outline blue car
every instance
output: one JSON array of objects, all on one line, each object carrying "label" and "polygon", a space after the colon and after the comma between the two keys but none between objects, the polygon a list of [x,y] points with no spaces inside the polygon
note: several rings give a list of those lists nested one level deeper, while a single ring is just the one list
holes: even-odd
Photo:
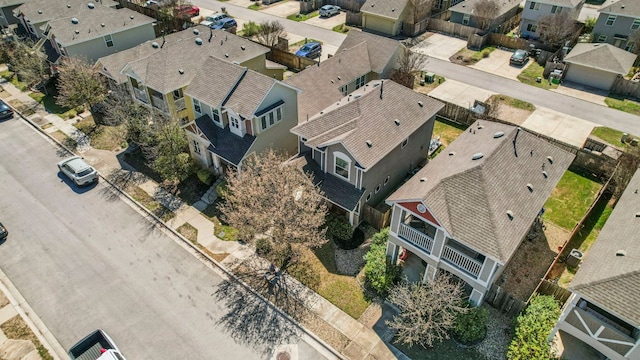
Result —
[{"label": "blue car", "polygon": [[298,56],[304,57],[311,58],[319,57],[321,55],[322,47],[320,43],[316,42],[309,42],[302,46],[295,54]]},{"label": "blue car", "polygon": [[237,26],[237,23],[235,19],[231,18],[223,18],[213,25],[210,27],[213,29],[229,29]]},{"label": "blue car", "polygon": [[9,119],[7,118],[12,118],[14,113],[12,109],[8,104],[1,100],[0,101],[0,120]]}]

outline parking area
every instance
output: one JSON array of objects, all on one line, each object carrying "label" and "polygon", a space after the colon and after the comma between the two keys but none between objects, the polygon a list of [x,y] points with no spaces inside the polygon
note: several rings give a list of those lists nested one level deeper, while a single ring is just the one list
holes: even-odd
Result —
[{"label": "parking area", "polygon": [[469,85],[453,80],[448,79],[443,83],[430,92],[429,96],[433,97],[440,100],[455,104],[462,107],[467,108],[472,107],[476,99],[477,100],[485,102],[488,98],[496,93]]},{"label": "parking area", "polygon": [[466,47],[467,41],[465,40],[440,34],[432,34],[424,40],[412,47],[412,51],[418,52],[441,60],[449,61],[449,58],[455,54],[461,49]]},{"label": "parking area", "polygon": [[595,103],[600,105],[607,106],[604,100],[608,97],[608,92],[603,90],[593,88],[585,86],[584,85],[566,81],[563,81],[559,87],[555,89],[550,89],[552,91],[566,95]]},{"label": "parking area", "polygon": [[495,49],[487,58],[484,58],[475,64],[468,66],[476,69],[497,75],[515,80],[517,80],[517,76],[533,62],[531,58],[524,66],[518,66],[510,65],[509,60],[513,53],[514,52],[499,49]]},{"label": "parking area", "polygon": [[317,16],[303,22],[309,24],[323,28],[331,30],[336,26],[346,23],[346,12],[340,12],[339,14],[328,18]]},{"label": "parking area", "polygon": [[281,2],[277,4],[273,5],[259,11],[280,17],[286,18],[288,16],[298,14],[300,11],[300,5],[298,1],[284,1],[286,2]]},{"label": "parking area", "polygon": [[589,135],[590,135],[596,124],[569,115],[545,108],[538,107],[521,125],[526,128],[564,142],[581,148]]}]

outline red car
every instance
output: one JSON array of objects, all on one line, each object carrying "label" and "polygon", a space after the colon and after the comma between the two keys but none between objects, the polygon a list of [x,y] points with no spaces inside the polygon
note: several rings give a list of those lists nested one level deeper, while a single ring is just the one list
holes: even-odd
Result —
[{"label": "red car", "polygon": [[174,13],[179,16],[190,17],[198,16],[199,14],[199,7],[192,5],[179,5],[174,9]]}]

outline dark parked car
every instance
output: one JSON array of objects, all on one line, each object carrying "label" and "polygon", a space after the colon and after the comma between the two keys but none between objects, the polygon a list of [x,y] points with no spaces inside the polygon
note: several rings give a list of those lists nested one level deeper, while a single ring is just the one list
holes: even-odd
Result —
[{"label": "dark parked car", "polygon": [[313,58],[318,57],[321,55],[322,47],[320,43],[316,42],[309,42],[301,47],[295,54],[302,57]]},{"label": "dark parked car", "polygon": [[516,50],[514,54],[511,56],[510,60],[510,64],[515,65],[523,65],[527,63],[529,59],[529,55],[527,51],[523,50]]},{"label": "dark parked car", "polygon": [[224,18],[220,20],[215,24],[210,27],[213,29],[229,29],[237,26],[237,23],[235,19],[231,18]]},{"label": "dark parked car", "polygon": [[319,15],[322,17],[330,17],[334,15],[336,15],[340,13],[340,7],[333,5],[325,5],[321,7],[319,11]]},{"label": "dark parked car", "polygon": [[2,223],[0,223],[0,241],[2,241],[6,240],[7,236],[8,236],[8,232],[6,228],[4,227]]},{"label": "dark parked car", "polygon": [[181,5],[177,6],[174,10],[174,14],[177,16],[186,17],[191,17],[198,16],[199,14],[199,7],[192,5],[187,5],[189,4],[185,5]]},{"label": "dark parked car", "polygon": [[13,113],[14,114],[12,109],[8,104],[1,100],[0,101],[0,119],[5,119],[13,117]]}]

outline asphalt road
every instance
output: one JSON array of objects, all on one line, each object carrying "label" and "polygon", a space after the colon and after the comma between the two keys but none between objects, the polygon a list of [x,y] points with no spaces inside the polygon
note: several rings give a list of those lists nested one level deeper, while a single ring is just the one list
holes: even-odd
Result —
[{"label": "asphalt road", "polygon": [[80,190],[61,177],[55,165],[62,155],[52,143],[21,120],[0,121],[0,219],[10,232],[8,240],[0,245],[0,267],[66,350],[96,327],[106,330],[129,359],[269,359],[276,344],[296,342],[300,359],[325,359],[317,351],[294,334],[290,323],[252,295],[221,286],[225,283],[220,276],[121,199],[103,182],[94,187]]}]

